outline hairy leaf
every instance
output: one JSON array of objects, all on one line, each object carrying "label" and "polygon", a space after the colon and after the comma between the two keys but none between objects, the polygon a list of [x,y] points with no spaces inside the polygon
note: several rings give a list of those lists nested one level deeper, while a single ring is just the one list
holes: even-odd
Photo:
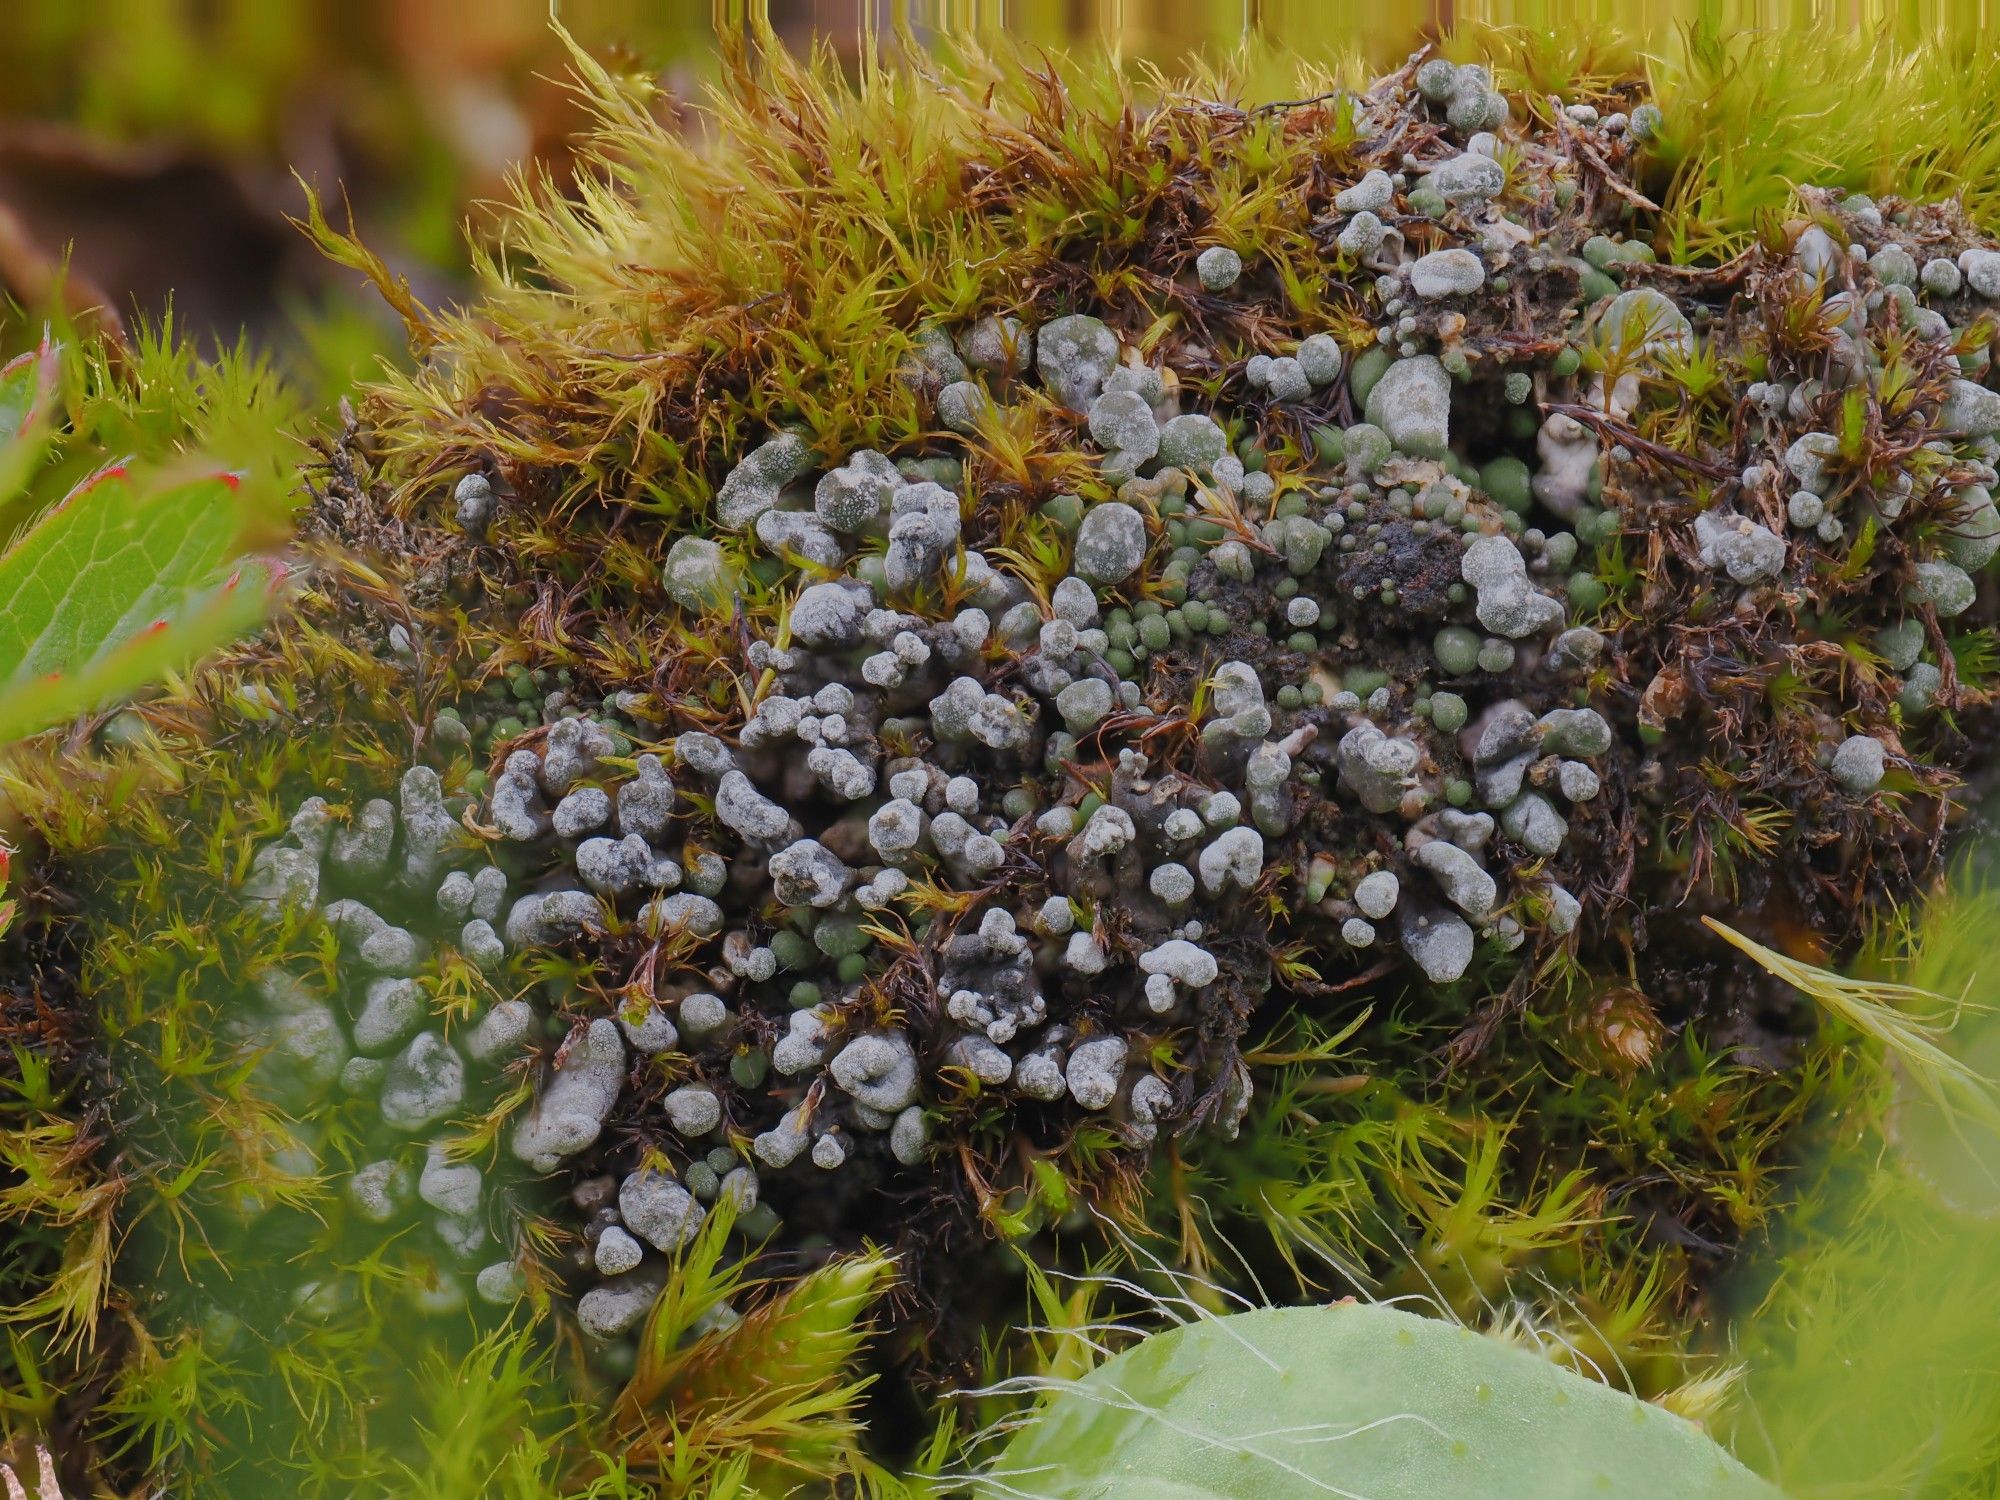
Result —
[{"label": "hairy leaf", "polygon": [[135,474],[122,465],[111,465],[78,486],[0,556],[0,742],[25,735],[129,692],[254,625],[282,572],[269,563],[240,560],[247,511],[235,475]]},{"label": "hairy leaf", "polygon": [[1679,1500],[1773,1497],[1776,1493],[1687,1421],[1514,1347],[1446,1322],[1376,1305],[1345,1303],[1327,1307],[1261,1310],[1197,1322],[1150,1338],[1078,1380],[1055,1383],[1056,1394],[984,1478],[987,1491],[1057,1500],[1194,1500],[1299,1500],[1328,1496],[1415,1500],[1459,1495],[1484,1500],[1545,1500],[1613,1494],[1673,1495]]},{"label": "hairy leaf", "polygon": [[0,536],[4,536],[6,515],[20,500],[46,448],[53,424],[59,372],[58,352],[45,338],[40,347],[0,366]]}]

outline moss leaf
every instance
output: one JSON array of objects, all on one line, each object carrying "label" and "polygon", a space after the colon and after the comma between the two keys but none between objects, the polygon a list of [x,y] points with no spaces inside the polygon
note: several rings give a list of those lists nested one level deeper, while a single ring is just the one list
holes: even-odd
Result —
[{"label": "moss leaf", "polygon": [[[613,1407],[603,1438],[637,1472],[659,1477],[665,1495],[720,1495],[722,1471],[711,1466],[725,1455],[741,1458],[754,1493],[791,1493],[802,1479],[828,1480],[857,1464],[858,1405],[872,1378],[851,1368],[870,1330],[864,1316],[894,1272],[894,1259],[873,1249],[831,1261],[790,1283],[727,1329],[685,1342],[671,1332],[703,1297],[672,1283],[655,1310],[635,1376]],[[732,1219],[724,1205],[683,1254],[675,1280],[704,1284],[710,1277]]]}]

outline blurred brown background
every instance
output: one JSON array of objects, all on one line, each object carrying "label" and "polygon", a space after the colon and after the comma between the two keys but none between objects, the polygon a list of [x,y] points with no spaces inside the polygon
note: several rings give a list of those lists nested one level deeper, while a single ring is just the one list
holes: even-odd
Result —
[{"label": "blurred brown background", "polygon": [[[0,33],[0,66],[10,85],[0,96],[0,286],[31,308],[58,294],[74,308],[97,306],[118,322],[173,313],[177,326],[208,339],[231,341],[242,331],[270,346],[317,342],[364,351],[372,339],[362,307],[329,304],[336,280],[287,221],[304,202],[293,171],[327,192],[336,210],[344,194],[367,238],[432,298],[450,295],[465,261],[463,227],[476,202],[502,193],[507,172],[528,161],[566,173],[566,141],[579,123],[544,0],[83,0],[16,0]],[[566,5],[565,20],[593,49],[626,49],[692,89],[711,65],[715,35],[706,5],[669,2],[641,7]]]}]

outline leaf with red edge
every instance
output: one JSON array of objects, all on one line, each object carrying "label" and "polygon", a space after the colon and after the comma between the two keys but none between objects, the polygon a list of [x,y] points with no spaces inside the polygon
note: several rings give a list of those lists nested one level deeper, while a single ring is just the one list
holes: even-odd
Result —
[{"label": "leaf with red edge", "polygon": [[45,335],[38,349],[23,354],[0,367],[0,518],[21,498],[48,445],[58,404],[59,351]]},{"label": "leaf with red edge", "polygon": [[234,474],[178,470],[136,473],[112,464],[79,485],[0,555],[0,741],[21,737],[128,694],[251,628],[260,620],[284,573],[275,563],[240,557],[246,534],[256,519],[255,503]]}]

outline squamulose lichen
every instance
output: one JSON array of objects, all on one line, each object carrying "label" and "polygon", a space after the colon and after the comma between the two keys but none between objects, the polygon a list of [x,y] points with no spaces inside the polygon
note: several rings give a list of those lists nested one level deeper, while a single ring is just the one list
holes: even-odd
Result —
[{"label": "squamulose lichen", "polygon": [[[2000,253],[1973,240],[1950,211],[1822,195],[1787,251],[1682,275],[1615,233],[1616,194],[1578,194],[1579,175],[1628,161],[1658,121],[1578,109],[1523,127],[1483,70],[1433,61],[1368,99],[1369,117],[1420,124],[1372,142],[1305,233],[1368,309],[1368,326],[1281,336],[1236,363],[1079,312],[1017,308],[915,332],[904,374],[938,429],[906,452],[826,451],[811,430],[760,433],[716,485],[710,523],[672,540],[663,594],[690,621],[735,608],[745,558],[761,560],[787,604],[743,633],[741,713],[698,729],[638,685],[573,683],[523,669],[429,727],[493,760],[480,796],[448,811],[426,766],[334,828],[312,802],[258,862],[252,899],[318,904],[341,940],[347,993],[313,998],[273,976],[264,1031],[297,1087],[376,1094],[388,1139],[414,1141],[353,1174],[367,1216],[426,1215],[442,1256],[496,1300],[518,1291],[506,1217],[431,1133],[547,1033],[553,1011],[531,986],[447,1034],[430,1017],[420,977],[438,954],[496,975],[544,950],[643,956],[632,980],[572,1029],[506,1138],[522,1171],[573,1178],[582,1326],[611,1342],[644,1317],[673,1253],[728,1196],[746,1242],[821,1231],[951,1165],[962,1133],[1001,1126],[1046,1143],[1088,1124],[1140,1156],[1169,1134],[1235,1131],[1254,1090],[1238,1046],[1253,1018],[1297,990],[1282,953],[1311,952],[1320,975],[1494,990],[1588,942],[1602,922],[1691,888],[1690,864],[1634,857],[1724,783],[1786,811],[1763,832],[1823,914],[1919,833],[1911,801],[1945,796],[1952,767],[1935,716],[1965,701],[1945,632],[2000,543],[1993,498],[2000,407],[1969,329],[2000,293]],[[1002,533],[974,483],[988,435],[1021,408],[1041,410],[1089,478]],[[1175,270],[1212,307],[1270,295],[1273,272],[1255,246],[1207,246]],[[1698,378],[1727,382],[1723,426],[1676,451],[1659,436]],[[508,490],[473,471],[436,500],[480,546]],[[607,1150],[609,1121],[631,1118],[649,1151]],[[1815,690],[1780,704],[1766,686],[1812,668]]]}]

